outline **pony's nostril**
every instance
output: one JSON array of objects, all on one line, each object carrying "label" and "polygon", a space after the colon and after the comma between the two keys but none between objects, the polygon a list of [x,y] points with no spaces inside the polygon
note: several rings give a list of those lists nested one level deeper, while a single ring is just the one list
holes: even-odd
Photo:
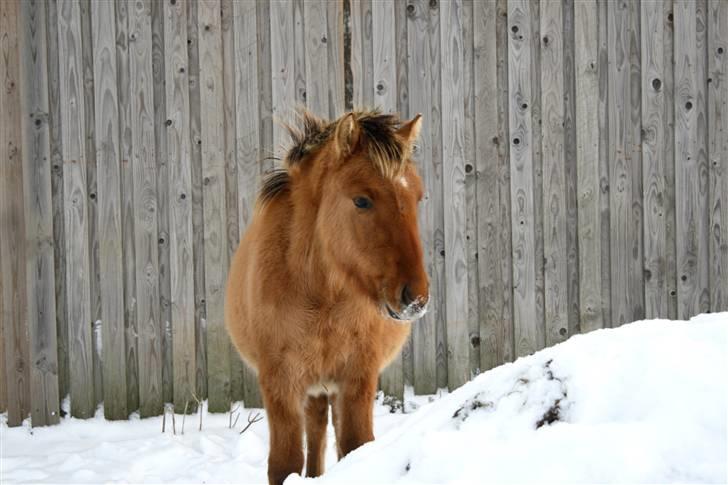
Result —
[{"label": "pony's nostril", "polygon": [[401,297],[401,302],[403,307],[406,307],[410,305],[414,300],[415,299],[411,292],[409,285],[405,284],[403,287]]}]

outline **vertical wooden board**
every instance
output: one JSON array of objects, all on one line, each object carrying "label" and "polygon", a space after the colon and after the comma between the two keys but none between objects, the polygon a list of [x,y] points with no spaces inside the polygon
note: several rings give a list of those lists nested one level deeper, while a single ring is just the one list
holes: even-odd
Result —
[{"label": "vertical wooden board", "polygon": [[47,44],[47,62],[49,97],[49,126],[50,154],[52,166],[52,176],[51,180],[54,240],[53,244],[54,252],[57,347],[58,360],[59,400],[63,400],[68,395],[69,383],[68,348],[68,330],[66,304],[65,271],[65,256],[63,192],[63,165],[61,141],[60,110],[60,91],[58,43],[57,1],[46,2],[46,21],[47,39],[52,39]]},{"label": "vertical wooden board", "polygon": [[641,179],[640,146],[640,106],[633,103],[631,99],[639,99],[640,66],[638,13],[631,3],[608,3],[609,67],[608,81],[609,97],[609,178],[610,207],[611,303],[614,326],[642,318],[644,313],[643,307],[644,287],[642,276]]},{"label": "vertical wooden board", "polygon": [[662,151],[665,143],[664,134],[664,106],[665,102],[663,86],[665,75],[663,67],[663,20],[664,4],[660,2],[642,2],[641,7],[641,38],[642,60],[641,105],[642,127],[642,155],[644,198],[644,223],[643,227],[645,282],[645,318],[667,318],[666,256],[665,251],[666,242],[665,227],[665,160]]},{"label": "vertical wooden board", "polygon": [[94,65],[96,157],[98,181],[99,239],[99,270],[102,275],[100,290],[102,306],[102,327],[104,415],[107,419],[127,419],[127,385],[125,367],[123,256],[121,222],[121,197],[120,193],[121,173],[121,159],[119,135],[115,14],[113,4],[93,2],[91,6],[91,20],[94,51],[93,56]]},{"label": "vertical wooden board", "polygon": [[48,93],[45,6],[42,2],[29,1],[20,3],[18,22],[18,35],[20,66],[20,96],[22,144],[22,169],[20,182],[23,186],[25,234],[20,234],[25,248],[25,259],[19,261],[26,266],[24,285],[27,297],[27,320],[29,341],[31,422],[34,427],[59,423],[59,411],[55,292],[53,249],[51,170],[48,119]]},{"label": "vertical wooden board", "polygon": [[[2,322],[0,322],[0,413],[4,413],[7,412],[7,407],[8,399],[6,379],[6,355],[4,331],[4,318],[5,318],[3,302],[3,279],[0,277],[0,318],[2,318]],[[2,258],[2,239],[0,239],[0,269],[3,269]]]},{"label": "vertical wooden board", "polygon": [[439,293],[439,310],[435,314],[436,328],[435,336],[436,342],[435,358],[436,362],[436,384],[438,389],[447,388],[449,384],[447,332],[448,324],[447,320],[445,231],[444,220],[444,179],[445,175],[443,162],[444,152],[442,122],[443,118],[442,97],[441,53],[441,18],[439,4],[435,2],[426,3],[429,17],[428,35],[430,39],[428,53],[432,74],[430,78],[431,84],[430,96],[432,100],[430,116],[433,176],[432,189],[434,216],[433,222],[434,272],[438,275],[434,287]]},{"label": "vertical wooden board", "polygon": [[[411,113],[423,113],[422,126],[419,139],[413,151],[413,157],[425,185],[425,194],[419,208],[420,231],[425,263],[430,280],[430,309],[426,315],[412,327],[412,345],[414,373],[414,390],[416,394],[431,394],[437,391],[435,354],[436,350],[436,325],[437,317],[443,309],[440,303],[442,297],[441,286],[443,281],[436,269],[435,262],[436,258],[434,241],[435,215],[438,209],[437,200],[441,200],[441,184],[436,176],[437,167],[433,165],[433,130],[439,131],[439,126],[433,125],[432,111],[433,107],[432,84],[432,77],[439,77],[439,72],[433,72],[430,56],[430,43],[439,44],[439,39],[429,35],[429,8],[425,0],[411,0],[407,3],[408,21],[407,30],[408,88],[409,108]],[[352,57],[355,52],[352,41]],[[355,76],[355,86],[359,85]],[[355,13],[351,14],[353,22]]]},{"label": "vertical wooden board", "polygon": [[497,9],[496,31],[497,43],[496,50],[497,64],[498,148],[499,220],[500,275],[502,282],[502,304],[501,308],[502,328],[499,351],[502,359],[498,364],[516,359],[515,344],[515,327],[513,307],[514,296],[513,287],[513,267],[511,189],[510,129],[509,96],[509,36],[508,9],[507,0],[498,0]]},{"label": "vertical wooden board", "polygon": [[699,79],[696,22],[696,3],[688,1],[676,1],[674,7],[675,29],[675,92],[674,96],[675,110],[675,177],[678,290],[678,318],[685,319],[700,312],[704,286],[703,275],[705,268],[706,248],[703,240],[707,230],[705,218],[702,216],[706,208],[703,187],[706,183],[700,179],[707,178],[699,156],[700,149],[698,124],[699,108],[698,87]]},{"label": "vertical wooden board", "polygon": [[151,5],[152,44],[151,48],[153,79],[155,156],[157,169],[156,182],[157,214],[159,281],[159,302],[162,372],[162,402],[173,402],[173,359],[170,296],[170,258],[169,235],[169,166],[167,158],[166,119],[165,70],[163,8],[163,2],[153,1]]},{"label": "vertical wooden board", "polygon": [[699,196],[697,202],[698,238],[698,265],[697,269],[698,293],[697,308],[693,309],[693,314],[705,313],[710,311],[710,269],[712,262],[710,258],[710,237],[709,232],[710,222],[709,197],[710,185],[709,178],[708,149],[707,103],[708,37],[707,27],[708,19],[708,0],[697,0],[696,5],[696,81],[697,93],[695,106],[696,112],[696,146],[698,178],[696,183]]},{"label": "vertical wooden board", "polygon": [[207,396],[207,350],[205,324],[205,267],[204,248],[202,174],[201,149],[200,102],[198,26],[198,0],[189,0],[186,4],[187,10],[187,24],[189,71],[190,133],[191,143],[192,183],[192,208],[193,242],[195,318],[196,372],[197,397],[204,400]]},{"label": "vertical wooden board", "polygon": [[296,96],[295,91],[295,71],[293,2],[270,2],[270,35],[273,133],[272,147],[274,154],[283,153],[289,141],[284,123],[291,123]]},{"label": "vertical wooden board", "polygon": [[167,115],[166,132],[167,142],[165,155],[169,166],[168,176],[170,272],[170,298],[172,337],[173,383],[173,402],[177,413],[186,408],[192,413],[197,405],[193,398],[196,388],[195,324],[192,205],[192,172],[191,159],[189,83],[188,79],[189,65],[187,49],[187,27],[186,2],[164,2],[165,107]]},{"label": "vertical wooden board", "polygon": [[[252,219],[256,199],[258,178],[260,173],[261,143],[261,121],[257,115],[261,107],[258,85],[259,74],[257,18],[256,5],[252,3],[233,2],[234,20],[234,49],[236,54],[235,71],[235,124],[238,196],[238,225],[241,237]],[[245,365],[243,371],[243,399],[247,408],[261,405],[254,372]],[[242,360],[235,351],[232,356],[233,362]],[[253,113],[254,117],[247,114]]]},{"label": "vertical wooden board", "polygon": [[544,268],[544,286],[545,345],[551,346],[564,340],[568,334],[568,306],[566,199],[564,128],[563,29],[563,15],[561,2],[544,2],[540,9],[540,26],[542,66],[540,74],[542,126],[543,200]]},{"label": "vertical wooden board", "polygon": [[205,276],[207,350],[208,362],[208,394],[209,410],[213,412],[225,412],[229,410],[230,400],[230,345],[223,319],[224,293],[228,259],[225,234],[226,214],[225,191],[224,124],[224,98],[220,4],[219,0],[199,0],[198,5],[198,26],[200,77],[200,114],[202,149]]},{"label": "vertical wooden board", "polygon": [[261,173],[267,173],[274,168],[275,147],[274,142],[273,93],[272,56],[271,48],[272,44],[271,37],[270,6],[269,2],[257,2],[256,7],[257,53],[258,63],[258,92],[259,108],[258,115],[260,122],[260,165]]},{"label": "vertical wooden board", "polygon": [[600,123],[598,110],[593,109],[599,104],[599,88],[598,13],[596,0],[574,2],[575,69],[576,91],[576,141],[578,216],[579,276],[579,295],[580,311],[579,326],[582,333],[604,327],[602,309],[601,268],[601,254],[603,241],[600,220],[600,190],[599,141]]},{"label": "vertical wooden board", "polygon": [[480,331],[478,317],[478,263],[477,222],[475,152],[475,140],[474,59],[474,6],[472,0],[464,0],[462,6],[463,83],[463,98],[464,114],[463,137],[465,210],[465,250],[468,292],[467,297],[467,324],[469,359],[469,378],[480,373]]},{"label": "vertical wooden board", "polygon": [[710,193],[709,200],[710,222],[709,230],[710,238],[710,268],[711,312],[728,311],[728,6],[725,1],[710,0],[708,14],[708,135],[708,145],[710,177]]},{"label": "vertical wooden board", "polygon": [[372,12],[372,45],[371,43],[373,67],[372,85],[363,87],[373,93],[373,105],[382,109],[383,112],[395,112],[397,107],[396,48],[394,40],[395,32],[395,26],[394,3],[388,2],[375,2],[371,4]]},{"label": "vertical wooden board", "polygon": [[[364,89],[372,93],[374,105],[384,112],[397,112],[397,75],[395,37],[395,25],[394,4],[387,2],[372,2],[372,45],[372,79],[373,85],[364,85]],[[403,362],[400,354],[383,372],[380,379],[380,385],[385,394],[402,398],[404,389]]]},{"label": "vertical wooden board", "polygon": [[600,257],[601,277],[601,291],[602,295],[601,304],[602,320],[605,326],[613,327],[611,300],[611,273],[609,269],[611,264],[610,227],[610,180],[609,176],[610,166],[609,151],[610,153],[609,110],[610,93],[609,88],[609,56],[608,39],[609,27],[607,2],[598,2],[598,63],[597,72],[599,80],[599,101],[598,105],[599,121],[599,191],[601,253]]},{"label": "vertical wooden board", "polygon": [[541,95],[540,76],[541,68],[540,41],[540,0],[530,0],[529,15],[531,26],[530,38],[531,64],[531,100],[527,108],[531,113],[532,145],[531,143],[532,158],[534,221],[534,237],[535,285],[536,319],[535,324],[545,333],[545,294],[544,279],[545,273],[543,203],[543,162],[541,142],[542,136]]},{"label": "vertical wooden board", "polygon": [[98,212],[98,198],[96,168],[95,135],[95,121],[93,63],[93,52],[90,11],[90,0],[78,0],[80,9],[81,29],[82,57],[85,135],[87,196],[90,282],[90,303],[92,331],[94,394],[97,406],[103,399],[102,333],[101,322],[101,305],[99,259]]},{"label": "vertical wooden board", "polygon": [[502,347],[499,341],[503,322],[501,313],[503,296],[500,266],[501,251],[499,234],[499,164],[497,58],[497,38],[496,34],[497,6],[495,2],[474,2],[473,40],[474,62],[473,66],[474,102],[474,158],[476,178],[477,230],[477,265],[480,366],[481,370],[487,370],[499,364],[502,358],[499,352]]},{"label": "vertical wooden board", "polygon": [[[304,38],[305,50],[305,97],[307,108],[314,113],[324,118],[328,117],[330,113],[328,100],[330,88],[328,62],[327,13],[327,0],[309,0],[303,3],[303,10],[305,30]],[[298,64],[298,55],[296,59]]]},{"label": "vertical wooden board", "polygon": [[364,78],[368,70],[365,60],[365,53],[371,49],[365,49],[367,42],[364,31],[366,27],[365,5],[368,4],[368,0],[350,0],[350,16],[349,14],[351,40],[350,57],[347,61],[351,69],[352,83],[352,103],[353,109],[360,109],[366,105],[364,89]]},{"label": "vertical wooden board", "polygon": [[134,181],[134,217],[138,346],[140,415],[144,417],[161,414],[163,405],[162,371],[161,324],[159,303],[158,214],[156,175],[153,85],[151,12],[151,1],[128,0],[130,42],[129,46],[132,158]]},{"label": "vertical wooden board", "polygon": [[345,67],[344,44],[344,4],[343,0],[331,1],[326,3],[327,13],[327,31],[328,65],[329,87],[328,97],[329,103],[329,119],[335,119],[342,115],[345,110],[345,86],[344,73]]},{"label": "vertical wooden board", "polygon": [[20,90],[19,54],[18,49],[19,1],[0,2],[0,80],[2,88],[0,94],[0,226],[5,229],[0,232],[0,276],[2,280],[3,300],[2,321],[5,345],[4,350],[6,375],[0,377],[6,380],[8,420],[8,426],[19,426],[31,410],[30,393],[30,367],[28,341],[25,262],[25,231],[23,183],[12,183],[23,179]]},{"label": "vertical wooden board", "polygon": [[128,5],[126,1],[115,2],[117,79],[120,153],[121,163],[120,173],[121,183],[121,220],[123,265],[125,357],[127,388],[127,412],[139,409],[138,360],[138,338],[136,312],[136,278],[134,224],[134,204],[131,124],[131,103],[129,57],[129,38]]},{"label": "vertical wooden board", "polygon": [[83,71],[81,22],[79,4],[68,0],[60,0],[58,14],[58,34],[59,56],[67,61],[60,63],[62,144],[64,172],[64,194],[66,258],[66,276],[70,372],[71,414],[76,417],[87,418],[93,415],[95,406],[94,381],[90,287],[91,277],[89,243],[89,215],[86,174],[87,164],[85,109],[86,98],[83,89]]},{"label": "vertical wooden board", "polygon": [[531,81],[532,74],[530,45],[531,41],[530,8],[528,0],[511,1],[508,6],[509,30],[509,85],[510,101],[509,118],[510,140],[512,227],[514,336],[516,355],[520,356],[527,355],[543,347],[545,340],[544,329],[539,323],[536,301],[536,242],[534,188],[532,117],[530,108],[532,104]]},{"label": "vertical wooden board", "polygon": [[[407,2],[395,2],[395,27],[394,36],[396,47],[396,95],[397,111],[402,119],[408,119],[412,116],[409,107],[409,98],[408,91],[409,87],[408,72],[407,13]],[[414,359],[412,349],[412,333],[410,333],[401,350],[403,392],[405,387],[412,387],[414,382]]]},{"label": "vertical wooden board", "polygon": [[573,335],[580,332],[579,323],[579,256],[577,231],[578,223],[577,188],[576,128],[575,122],[576,116],[575,60],[574,27],[574,0],[565,0],[563,6],[563,53],[564,99],[564,134],[566,201],[566,247],[567,263],[566,278],[567,296],[568,336]]},{"label": "vertical wooden board", "polygon": [[[238,190],[236,137],[235,88],[235,69],[236,53],[234,43],[234,24],[233,0],[221,0],[221,23],[222,35],[224,107],[225,159],[226,225],[226,235],[227,261],[231,260],[239,242]],[[244,384],[244,372],[243,365],[240,359],[236,358],[234,347],[230,341],[231,365],[231,400],[236,401],[243,400]]]},{"label": "vertical wooden board", "polygon": [[441,91],[442,113],[443,184],[445,251],[445,290],[447,331],[448,389],[455,389],[469,380],[468,298],[468,286],[465,225],[466,221],[464,132],[464,96],[465,82],[463,72],[462,1],[440,4],[441,82],[446,88]]},{"label": "vertical wooden board", "polygon": [[663,58],[664,80],[663,88],[665,92],[664,115],[664,135],[663,152],[664,156],[665,198],[664,206],[665,210],[666,264],[666,288],[668,295],[667,304],[668,318],[677,319],[677,281],[676,243],[675,184],[675,148],[674,85],[674,58],[673,39],[674,29],[673,0],[669,0],[664,3],[663,16]]},{"label": "vertical wooden board", "polygon": [[304,28],[304,0],[292,0],[293,6],[293,41],[294,49],[293,53],[294,63],[293,69],[295,100],[296,105],[301,107],[306,106],[307,94],[307,78],[306,74],[307,58],[306,35]]}]

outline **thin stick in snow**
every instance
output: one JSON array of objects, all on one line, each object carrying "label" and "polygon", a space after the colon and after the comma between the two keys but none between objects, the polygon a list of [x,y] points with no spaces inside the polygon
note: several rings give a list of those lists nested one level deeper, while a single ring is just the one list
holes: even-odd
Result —
[{"label": "thin stick in snow", "polygon": [[247,419],[248,423],[239,434],[243,434],[246,431],[254,424],[262,420],[263,418],[259,412],[257,413],[253,416],[252,410],[249,414]]}]

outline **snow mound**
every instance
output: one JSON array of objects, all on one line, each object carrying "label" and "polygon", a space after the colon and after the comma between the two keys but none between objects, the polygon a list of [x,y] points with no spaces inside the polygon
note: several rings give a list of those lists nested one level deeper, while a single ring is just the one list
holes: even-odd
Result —
[{"label": "snow mound", "polygon": [[698,316],[689,322],[652,320],[575,336],[564,343],[486,372],[441,400],[420,408],[397,426],[329,468],[324,476],[311,480],[292,475],[286,485],[303,482],[340,483],[507,483],[512,482],[613,483],[726,482],[728,313]]}]

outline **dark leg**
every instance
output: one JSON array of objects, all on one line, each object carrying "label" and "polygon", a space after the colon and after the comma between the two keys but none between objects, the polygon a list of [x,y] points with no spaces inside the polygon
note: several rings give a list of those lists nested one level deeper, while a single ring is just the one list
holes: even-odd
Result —
[{"label": "dark leg", "polygon": [[376,375],[370,378],[363,379],[347,383],[343,386],[343,391],[337,399],[339,418],[339,424],[337,432],[337,440],[341,456],[344,456],[361,445],[374,439],[373,430],[373,403],[376,392],[377,379]]},{"label": "dark leg", "polygon": [[302,440],[303,430],[303,417],[302,400],[300,396],[286,393],[285,389],[292,388],[280,382],[276,388],[265,384],[265,378],[261,375],[261,389],[268,418],[270,433],[270,450],[268,464],[268,476],[270,485],[281,485],[290,473],[301,473],[304,461]]},{"label": "dark leg", "polygon": [[322,395],[317,397],[308,396],[305,412],[305,421],[307,445],[306,477],[315,477],[321,475],[324,471],[324,459],[326,444],[326,430],[328,422],[328,399],[326,395]]},{"label": "dark leg", "polygon": [[336,438],[337,458],[340,460],[343,456],[343,454],[340,445],[341,441],[340,432],[341,429],[340,418],[341,413],[339,412],[337,404],[337,394],[333,394],[329,396],[330,407],[331,405],[332,421],[334,426]]}]

